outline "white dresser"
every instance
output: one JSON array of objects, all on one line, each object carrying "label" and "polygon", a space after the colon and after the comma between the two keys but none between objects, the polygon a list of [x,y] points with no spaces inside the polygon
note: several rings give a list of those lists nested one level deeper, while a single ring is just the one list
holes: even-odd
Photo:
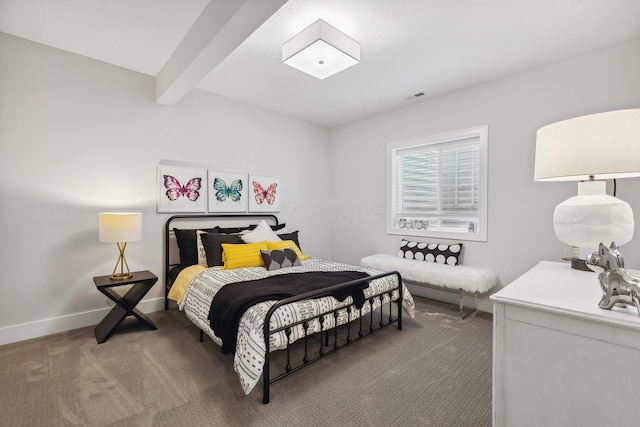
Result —
[{"label": "white dresser", "polygon": [[543,261],[491,297],[494,305],[493,370],[493,423],[495,427],[548,426],[640,426],[640,319],[635,308],[604,310],[597,306],[602,294],[596,273],[572,270],[568,264]]}]

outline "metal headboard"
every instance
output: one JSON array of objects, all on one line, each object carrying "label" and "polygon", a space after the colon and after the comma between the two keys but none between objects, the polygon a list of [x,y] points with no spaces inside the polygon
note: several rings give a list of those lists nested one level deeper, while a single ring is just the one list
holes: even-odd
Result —
[{"label": "metal headboard", "polygon": [[[170,235],[173,234],[173,222],[180,222],[181,224],[196,223],[199,228],[202,223],[208,223],[201,228],[210,227],[216,225],[224,225],[224,221],[230,221],[235,220],[240,221],[258,219],[263,219],[272,221],[274,226],[279,224],[278,218],[273,214],[264,214],[189,214],[171,216],[165,223],[164,232],[164,240],[165,268],[164,274],[165,292],[165,311],[169,306],[168,294],[171,286],[169,274],[171,267],[176,264],[171,264],[170,249]],[[247,223],[244,225],[250,225]]]}]

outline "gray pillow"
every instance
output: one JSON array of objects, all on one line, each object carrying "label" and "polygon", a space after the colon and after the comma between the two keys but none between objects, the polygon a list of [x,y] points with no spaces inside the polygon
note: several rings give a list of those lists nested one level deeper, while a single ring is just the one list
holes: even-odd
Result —
[{"label": "gray pillow", "polygon": [[295,251],[290,248],[286,248],[279,250],[260,250],[261,254],[266,270],[275,270],[288,267],[299,266],[301,263]]}]

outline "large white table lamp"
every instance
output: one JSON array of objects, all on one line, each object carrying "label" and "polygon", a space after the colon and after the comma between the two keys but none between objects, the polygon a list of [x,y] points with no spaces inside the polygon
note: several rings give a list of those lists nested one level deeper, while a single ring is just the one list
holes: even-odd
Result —
[{"label": "large white table lamp", "polygon": [[640,176],[640,108],[607,112],[579,117],[554,123],[537,130],[534,180],[539,181],[583,181],[578,184],[578,195],[570,198],[556,206],[553,217],[554,230],[559,240],[579,250],[579,259],[572,259],[572,267],[588,270],[583,262],[589,253],[596,251],[600,242],[608,245],[613,241],[619,246],[631,241],[634,231],[634,221],[632,209],[628,203],[606,193],[606,180]]}]

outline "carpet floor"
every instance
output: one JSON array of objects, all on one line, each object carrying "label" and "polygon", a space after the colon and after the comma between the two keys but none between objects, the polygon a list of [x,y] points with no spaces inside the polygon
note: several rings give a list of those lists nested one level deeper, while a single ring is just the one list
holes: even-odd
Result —
[{"label": "carpet floor", "polygon": [[408,426],[491,426],[492,319],[490,314],[477,313],[463,320],[455,317],[455,307],[416,297],[416,319],[404,319],[402,331],[388,327],[272,385],[269,405],[261,404],[261,382],[248,396],[243,393],[233,366],[232,355],[223,355],[213,341],[198,342],[198,330],[176,309],[149,314],[159,329],[153,331],[141,329],[133,318],[126,320],[108,341],[100,345],[96,343],[92,326],[36,339],[0,346],[0,426],[362,426],[399,425]]}]

